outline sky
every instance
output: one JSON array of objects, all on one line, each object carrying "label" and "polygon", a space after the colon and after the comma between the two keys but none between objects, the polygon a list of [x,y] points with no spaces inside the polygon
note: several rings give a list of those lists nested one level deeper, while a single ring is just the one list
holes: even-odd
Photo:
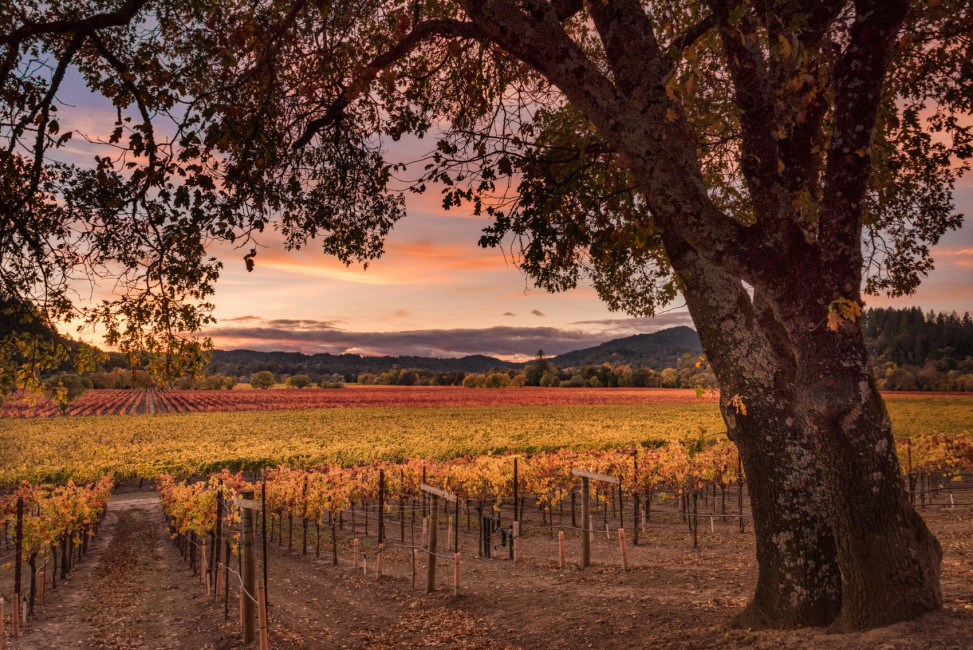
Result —
[{"label": "sky", "polygon": [[[224,266],[213,300],[218,323],[204,331],[218,348],[343,353],[410,355],[445,357],[484,354],[514,360],[532,357],[539,348],[552,355],[594,345],[616,338],[692,323],[681,298],[668,311],[653,318],[635,318],[609,311],[589,284],[555,295],[533,287],[501,249],[480,249],[476,243],[489,218],[474,218],[464,210],[443,211],[439,193],[433,188],[424,195],[407,195],[407,217],[398,223],[386,241],[386,254],[364,270],[359,266],[346,267],[311,244],[301,252],[286,252],[270,231],[262,237],[254,271],[247,273],[242,251],[226,247],[214,251]],[[958,211],[970,216],[962,230],[948,233],[933,251],[936,267],[915,295],[899,298],[867,297],[867,306],[921,306],[924,310],[973,312],[973,177],[961,179],[954,196]],[[61,113],[62,131],[74,130],[91,135],[104,131],[116,118],[107,102],[88,93],[79,78],[69,78],[65,94],[73,105]],[[92,148],[77,137],[58,156],[63,160],[90,165]],[[100,344],[97,335],[87,339]]]}]

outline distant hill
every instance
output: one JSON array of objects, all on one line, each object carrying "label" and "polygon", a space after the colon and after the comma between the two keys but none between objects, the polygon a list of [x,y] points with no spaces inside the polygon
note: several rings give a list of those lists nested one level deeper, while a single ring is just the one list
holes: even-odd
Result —
[{"label": "distant hill", "polygon": [[563,354],[551,359],[554,364],[561,368],[608,363],[615,364],[626,364],[657,369],[676,366],[677,360],[686,354],[698,355],[702,352],[701,344],[696,331],[689,327],[679,326],[647,334],[640,334],[609,341],[600,345]]},{"label": "distant hill", "polygon": [[289,374],[306,373],[314,375],[337,373],[342,374],[368,372],[376,373],[386,371],[396,367],[425,369],[440,373],[458,371],[473,373],[483,373],[495,368],[520,368],[523,364],[512,363],[484,355],[474,355],[457,358],[438,358],[407,356],[364,356],[356,354],[346,354],[336,355],[325,353],[310,355],[297,352],[263,352],[248,350],[215,350],[210,365],[210,372],[236,376],[249,375],[262,370],[268,370],[276,374]]},{"label": "distant hill", "polygon": [[[336,373],[342,374],[366,372],[376,373],[386,371],[396,366],[403,368],[419,368],[441,373],[459,371],[470,373],[483,373],[495,368],[522,368],[524,363],[514,363],[483,355],[474,355],[457,358],[439,358],[408,356],[364,356],[356,354],[335,355],[326,353],[309,355],[298,352],[262,352],[250,350],[215,350],[209,372],[238,376],[249,375],[262,370],[269,370],[276,374],[290,374],[305,373],[316,375]],[[613,340],[597,346],[563,354],[550,360],[560,367],[614,363],[622,363],[659,369],[675,366],[678,359],[686,353],[697,354],[702,350],[695,331],[688,327],[677,327],[650,334],[644,334]]]}]

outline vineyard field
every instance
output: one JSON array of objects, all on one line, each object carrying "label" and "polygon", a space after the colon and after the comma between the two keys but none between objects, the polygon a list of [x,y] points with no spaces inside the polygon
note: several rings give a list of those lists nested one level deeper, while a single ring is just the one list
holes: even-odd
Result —
[{"label": "vineyard field", "polygon": [[[419,457],[441,459],[472,454],[546,451],[563,447],[597,449],[671,440],[698,434],[700,428],[716,436],[724,430],[715,402],[687,400],[636,404],[449,406],[426,408],[399,406],[62,418],[0,419],[0,445],[6,452],[0,460],[0,484],[9,485],[20,480],[44,481],[89,480],[106,474],[122,480],[152,478],[164,472],[181,476],[207,473],[221,468],[250,469],[281,464],[300,468],[322,463],[348,464]],[[930,432],[959,433],[973,430],[973,397],[910,395],[888,400],[888,407],[898,437]],[[459,389],[468,394],[516,392]]]},{"label": "vineyard field", "polygon": [[[0,418],[69,417],[111,415],[137,415],[206,412],[285,410],[294,409],[395,406],[401,407],[545,405],[574,405],[672,403],[697,403],[701,401],[693,389],[643,388],[575,388],[569,389],[536,387],[499,389],[472,389],[450,386],[353,386],[341,389],[286,389],[256,390],[241,386],[231,391],[156,389],[97,389],[88,391],[61,411],[56,404],[42,396],[27,398],[16,396],[0,406]],[[947,393],[943,394],[887,393],[885,398],[893,400],[937,397],[970,398],[973,394]],[[702,401],[715,401],[715,395],[706,392]]]},{"label": "vineyard field", "polygon": [[[293,409],[391,406],[417,407],[429,406],[569,405],[580,404],[636,404],[650,402],[699,402],[695,390],[686,389],[628,388],[604,389],[583,388],[567,390],[556,388],[470,389],[455,387],[354,386],[342,389],[287,389],[257,390],[242,388],[230,391],[155,389],[109,389],[89,390],[67,407],[63,415],[72,416],[156,414],[204,412],[282,410]],[[63,414],[53,402],[41,398],[27,399],[12,399],[0,409],[0,417],[57,417]]]}]

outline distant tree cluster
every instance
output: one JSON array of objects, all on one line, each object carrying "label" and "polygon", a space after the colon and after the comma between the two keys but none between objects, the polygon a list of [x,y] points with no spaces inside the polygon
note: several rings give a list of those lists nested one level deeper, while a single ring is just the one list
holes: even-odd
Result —
[{"label": "distant tree cluster", "polygon": [[187,390],[232,390],[237,384],[239,380],[235,377],[225,375],[221,373],[199,376],[186,376],[176,380],[173,384],[175,388]]},{"label": "distant tree cluster", "polygon": [[148,388],[153,387],[155,384],[148,372],[142,369],[128,369],[116,367],[110,370],[99,369],[87,375],[95,389],[115,389]]},{"label": "distant tree cluster", "polygon": [[365,372],[358,374],[357,380],[360,385],[389,385],[412,386],[460,386],[468,374],[464,371],[435,372],[429,369],[409,368],[393,368],[386,371],[377,373]]},{"label": "distant tree cluster", "polygon": [[610,364],[586,365],[562,370],[546,359],[542,349],[534,359],[526,365],[524,373],[525,385],[549,387],[635,387],[700,388],[708,389],[716,387],[716,380],[705,358],[701,356],[685,355],[677,361],[676,366],[657,370],[647,367],[640,367],[627,364]]},{"label": "distant tree cluster", "polygon": [[335,373],[320,375],[315,375],[304,373],[276,375],[267,369],[253,374],[249,380],[251,387],[259,389],[266,389],[273,388],[276,384],[281,383],[287,388],[296,389],[301,389],[314,387],[329,388],[341,388],[347,378],[341,374]]},{"label": "distant tree cluster", "polygon": [[880,389],[911,391],[973,391],[973,320],[968,314],[924,312],[919,308],[879,308],[865,311],[863,327],[875,377]]}]

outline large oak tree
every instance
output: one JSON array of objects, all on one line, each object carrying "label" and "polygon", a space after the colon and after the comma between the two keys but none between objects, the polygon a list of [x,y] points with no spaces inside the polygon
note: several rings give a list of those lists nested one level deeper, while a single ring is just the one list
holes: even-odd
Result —
[{"label": "large oak tree", "polygon": [[[739,447],[751,487],[759,569],[758,588],[742,620],[754,626],[824,625],[850,630],[906,619],[940,606],[940,546],[905,498],[890,422],[869,370],[858,319],[865,292],[909,293],[932,266],[930,246],[961,221],[952,206],[951,187],[970,157],[973,8],[968,0],[658,0],[257,1],[76,0],[45,5],[13,1],[0,8],[0,128],[3,134],[0,243],[0,292],[57,320],[76,314],[107,325],[110,339],[163,374],[181,371],[201,350],[178,333],[205,325],[218,266],[206,245],[225,240],[242,246],[248,266],[257,258],[251,239],[272,224],[293,248],[317,239],[325,252],[350,263],[380,256],[383,238],[404,214],[403,192],[443,191],[443,205],[488,217],[481,245],[511,247],[522,269],[540,286],[561,291],[588,275],[610,307],[648,315],[684,295],[721,388],[721,405],[729,436]],[[59,133],[63,80],[73,70],[117,107],[118,122],[99,135],[112,150],[87,167],[57,162],[69,135]],[[84,309],[68,293],[78,273],[110,275],[121,280],[121,298]],[[403,139],[429,146],[420,161],[395,161],[389,143]]]}]

